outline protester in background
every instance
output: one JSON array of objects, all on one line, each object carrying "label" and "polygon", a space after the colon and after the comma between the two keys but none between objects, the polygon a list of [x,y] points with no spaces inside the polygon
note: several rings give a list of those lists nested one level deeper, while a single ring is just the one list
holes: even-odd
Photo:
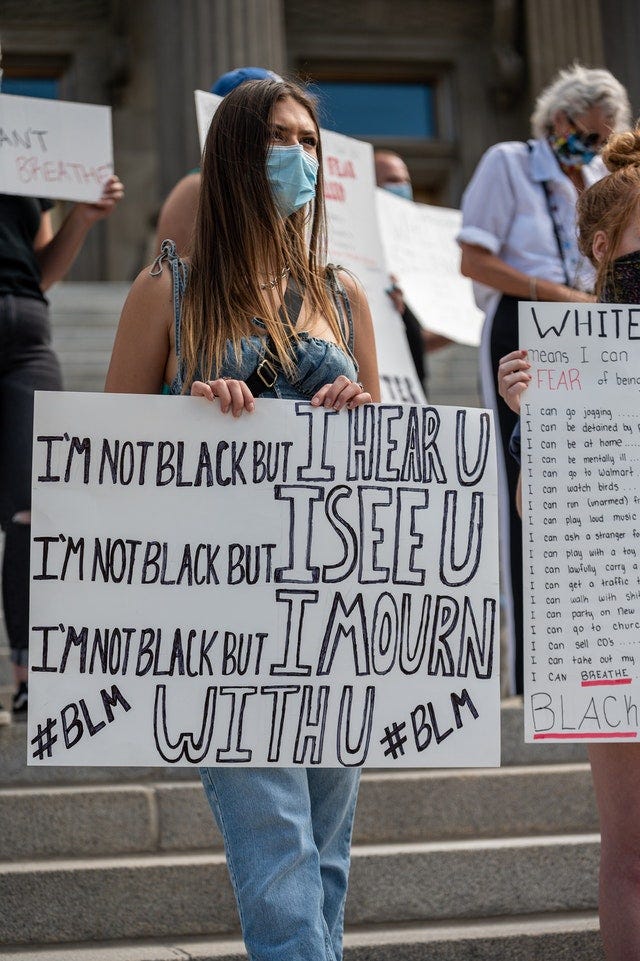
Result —
[{"label": "protester in background", "polygon": [[[256,398],[307,399],[315,406],[341,410],[380,400],[372,322],[364,293],[349,275],[322,263],[325,235],[321,145],[313,102],[299,86],[282,81],[263,80],[244,83],[226,97],[214,115],[204,150],[201,189],[189,265],[177,260],[175,244],[166,241],[154,267],[139,275],[124,306],[106,384],[109,391],[147,393],[193,391],[236,415],[253,411]],[[338,961],[342,956],[342,932],[349,864],[349,851],[359,772],[352,768],[230,768],[219,766],[200,770],[205,792],[221,830],[249,957],[278,961]],[[182,293],[174,317],[174,282]]]},{"label": "protester in background", "polygon": [[[640,816],[640,744],[592,744],[588,747],[601,825],[600,896],[599,900],[600,922],[607,961],[636,961],[640,956]],[[584,192],[578,200],[577,209],[580,251],[596,268],[596,300],[605,303],[640,304],[640,132],[640,127],[612,137],[603,150],[603,161],[611,173]],[[530,381],[529,364],[525,350],[516,350],[501,359],[498,374],[500,395],[515,413],[519,413],[522,394]],[[628,638],[628,645],[637,644],[637,637]]]},{"label": "protester in background", "polygon": [[577,64],[561,72],[538,97],[531,120],[534,139],[526,143],[513,142],[497,144],[485,153],[462,199],[463,226],[457,238],[462,249],[461,273],[473,280],[476,302],[486,312],[481,345],[481,377],[485,404],[496,409],[499,422],[503,571],[513,650],[511,682],[516,692],[522,692],[523,664],[521,525],[513,504],[518,471],[506,453],[515,422],[514,415],[498,397],[495,380],[499,359],[517,347],[519,300],[574,301],[592,300],[594,273],[590,263],[578,250],[575,226],[575,208],[578,195],[605,173],[597,155],[610,134],[629,126],[630,106],[624,87],[605,69],[588,69]]},{"label": "protester in background", "polygon": [[[33,396],[35,390],[61,390],[62,384],[59,362],[52,349],[48,307],[44,292],[53,284],[62,279],[76,258],[92,225],[110,214],[123,195],[122,183],[114,175],[105,185],[100,202],[75,204],[55,234],[52,227],[49,201],[20,196],[0,195],[0,522],[5,534],[2,579],[3,604],[16,686],[12,707],[14,717],[26,717],[28,698],[29,573]],[[8,721],[8,712],[0,710],[0,721]]]},{"label": "protester in background", "polygon": [[[398,285],[396,278],[392,276],[389,293],[396,309],[401,316],[405,327],[407,339],[418,378],[426,390],[428,371],[426,352],[438,349],[451,343],[449,339],[424,328],[404,301],[402,291]],[[409,172],[405,162],[397,153],[384,149],[374,150],[375,169],[377,186],[405,199],[413,201],[413,190]]]},{"label": "protester in background", "polygon": [[[197,209],[201,178],[199,166],[180,180],[173,188],[167,197],[160,211],[156,230],[155,251],[156,255],[160,253],[162,241],[170,237],[176,245],[179,253],[186,253],[193,230]],[[281,79],[275,72],[259,67],[240,67],[221,75],[210,88],[211,93],[223,97],[247,80],[266,79]]]}]

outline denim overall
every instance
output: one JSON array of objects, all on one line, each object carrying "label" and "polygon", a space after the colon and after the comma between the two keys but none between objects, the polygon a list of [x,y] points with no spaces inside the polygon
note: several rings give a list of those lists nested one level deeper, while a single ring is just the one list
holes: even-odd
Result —
[{"label": "denim overall", "polygon": [[[216,767],[199,769],[205,793],[224,840],[228,868],[236,899],[245,943],[251,961],[339,961],[342,957],[342,936],[349,867],[351,835],[360,774],[360,769],[260,768]],[[271,389],[260,394],[260,398],[309,399],[319,388],[342,374],[355,380],[358,370],[353,354],[353,324],[347,295],[335,274],[329,284],[347,341],[349,354],[333,343],[301,333],[295,349],[296,375],[291,381],[280,371]],[[151,272],[160,273],[165,258],[172,271],[179,373],[166,393],[179,394],[182,388],[180,353],[180,308],[187,277],[186,266],[178,259],[174,243],[166,240]],[[239,360],[230,346],[222,368],[209,374],[210,379],[221,376],[245,379],[254,371],[261,356],[263,341],[258,335],[243,339]]]}]

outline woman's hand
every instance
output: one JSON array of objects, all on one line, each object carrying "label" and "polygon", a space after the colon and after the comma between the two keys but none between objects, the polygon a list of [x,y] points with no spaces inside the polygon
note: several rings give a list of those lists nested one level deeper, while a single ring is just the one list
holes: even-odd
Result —
[{"label": "woman's hand", "polygon": [[366,391],[361,383],[349,380],[345,375],[339,375],[333,383],[324,385],[313,397],[311,401],[312,406],[330,408],[338,411],[346,407],[350,410],[362,405],[372,403],[372,395]]},{"label": "woman's hand", "polygon": [[514,350],[500,360],[498,370],[498,386],[499,394],[512,411],[519,415],[521,406],[521,397],[531,380],[531,376],[528,372],[531,366],[527,359],[527,350]]},{"label": "woman's hand", "polygon": [[124,195],[124,186],[117,176],[113,175],[104,183],[102,194],[100,200],[94,203],[86,203],[80,202],[75,205],[77,215],[82,217],[85,222],[90,225],[110,215]]},{"label": "woman's hand", "polygon": [[254,397],[244,381],[227,378],[205,381],[194,381],[191,388],[191,395],[204,397],[212,402],[218,399],[220,403],[220,409],[222,413],[232,412],[234,417],[239,417],[243,412],[252,413],[255,409]]}]

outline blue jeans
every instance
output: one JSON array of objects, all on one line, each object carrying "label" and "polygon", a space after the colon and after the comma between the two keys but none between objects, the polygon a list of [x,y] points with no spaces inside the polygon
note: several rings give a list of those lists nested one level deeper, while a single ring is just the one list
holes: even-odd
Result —
[{"label": "blue jeans", "polygon": [[200,772],[206,795],[224,839],[229,872],[236,897],[245,944],[251,961],[339,961],[342,957],[342,933],[349,867],[351,835],[360,774],[359,769],[223,768],[201,768]]}]

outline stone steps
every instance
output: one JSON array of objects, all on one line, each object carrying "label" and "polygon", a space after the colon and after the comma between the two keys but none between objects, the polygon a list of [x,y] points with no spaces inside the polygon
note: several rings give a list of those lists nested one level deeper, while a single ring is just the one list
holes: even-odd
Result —
[{"label": "stone steps", "polygon": [[[354,835],[352,876],[347,911],[346,961],[457,961],[487,959],[602,961],[596,914],[599,837],[584,746],[522,744],[522,704],[516,699],[502,703],[503,769],[364,771]],[[0,956],[27,961],[166,961],[180,957],[229,960],[246,958],[239,937],[238,921],[219,837],[194,771],[189,768],[25,768],[26,733],[23,725],[0,729],[0,827],[0,890],[0,945]]]},{"label": "stone steps", "polygon": [[[604,961],[598,930],[597,917],[594,912],[576,912],[550,916],[529,916],[504,919],[452,921],[388,926],[382,925],[346,928],[344,961],[542,961]],[[0,956],[17,961],[175,961],[180,958],[196,961],[246,961],[246,954],[240,939],[206,938],[147,940],[120,940],[111,944],[99,943],[53,946],[14,946],[0,950]]]},{"label": "stone steps", "polygon": [[55,286],[49,293],[54,348],[60,358],[65,388],[69,390],[92,391],[102,391],[121,310],[130,286],[126,283],[113,282],[95,283],[79,283],[67,282]]},{"label": "stone steps", "polygon": [[[371,845],[356,845],[353,850],[350,889],[346,918],[349,925],[474,918],[596,909],[597,899],[598,834]],[[0,866],[0,901],[6,914],[4,939],[10,943],[54,943],[100,939],[191,936],[203,934],[237,934],[237,914],[222,852],[191,852],[187,854],[131,855],[107,858],[38,860]]]},{"label": "stone steps", "polygon": [[[584,764],[506,768],[496,770],[369,772],[363,774],[354,832],[354,844],[404,843],[456,839],[496,838],[596,832],[598,825],[588,766]],[[222,843],[199,782],[100,785],[0,789],[0,823],[11,823],[11,832],[0,832],[0,861],[51,858],[123,855],[134,853],[163,853],[222,848]]]}]

